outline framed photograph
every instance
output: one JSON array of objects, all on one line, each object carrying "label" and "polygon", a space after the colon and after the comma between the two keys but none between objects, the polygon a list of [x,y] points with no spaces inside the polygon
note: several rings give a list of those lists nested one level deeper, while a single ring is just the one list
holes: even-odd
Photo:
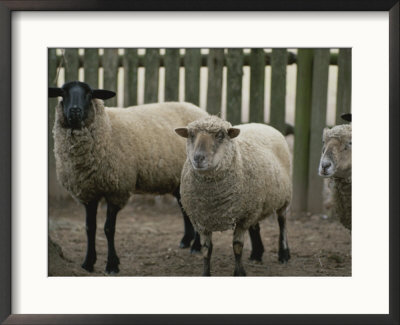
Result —
[{"label": "framed photograph", "polygon": [[[0,1],[0,91],[1,99],[0,221],[0,320],[5,324],[118,323],[235,323],[239,324],[284,323],[398,323],[398,258],[398,112],[399,66],[398,61],[399,1],[337,3],[330,1],[281,4],[277,2],[221,5],[214,3],[195,4],[189,9],[179,0],[165,6],[162,2],[98,2],[81,4],[65,1]],[[166,111],[168,101],[187,102],[228,121],[233,124],[207,138],[204,129],[200,141],[179,115],[183,125],[170,124],[168,131],[186,155],[186,141],[189,169],[200,166],[199,153],[206,155],[207,142],[240,144],[247,131],[235,125],[251,122],[269,124],[285,135],[294,167],[289,173],[294,193],[287,221],[291,258],[288,264],[278,264],[289,260],[283,209],[277,209],[277,219],[260,222],[260,227],[244,227],[244,240],[237,232],[215,232],[210,278],[199,275],[210,275],[210,239],[196,215],[200,201],[193,207],[188,199],[185,178],[172,173],[166,184],[176,178],[178,189],[152,183],[129,157],[131,150],[119,142],[110,147],[113,156],[104,175],[121,175],[116,183],[129,182],[131,175],[134,183],[126,193],[110,189],[114,180],[108,179],[107,189],[97,193],[99,182],[86,191],[75,184],[71,173],[63,174],[62,168],[71,168],[72,153],[82,157],[81,147],[70,142],[82,136],[83,129],[93,129],[102,116],[120,131],[127,127],[127,114],[137,113],[140,108],[82,108],[82,112],[70,100],[89,90],[92,97],[110,107],[125,107],[157,102]],[[325,148],[322,142],[323,128],[346,123],[340,116],[350,120],[355,134],[344,144],[341,152],[347,152],[355,141],[350,165],[351,221],[336,215],[330,192],[335,190],[318,175],[330,175],[325,151],[329,146],[324,132]],[[142,161],[157,160],[155,171],[164,171],[158,178],[167,177],[169,160],[154,147]],[[171,193],[166,196],[128,196],[135,191],[141,193]],[[135,168],[113,168],[115,161],[123,161]],[[139,127],[134,139],[143,135],[142,122],[129,124]],[[256,193],[245,200],[249,206],[260,197]],[[231,211],[239,211],[244,204],[234,202]],[[156,112],[147,125],[163,115]],[[67,135],[69,141],[64,154],[62,147]],[[180,154],[177,144],[172,147],[175,156]],[[87,168],[100,169],[92,160]],[[193,109],[179,106],[181,111]],[[277,187],[285,187],[282,179]],[[172,113],[165,118],[172,121]]]}]

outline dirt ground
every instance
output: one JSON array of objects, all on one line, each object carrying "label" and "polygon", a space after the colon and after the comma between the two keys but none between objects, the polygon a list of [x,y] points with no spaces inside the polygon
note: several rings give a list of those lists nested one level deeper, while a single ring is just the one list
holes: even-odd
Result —
[{"label": "dirt ground", "polygon": [[[179,243],[183,233],[183,219],[178,205],[172,196],[155,197],[148,195],[138,195],[118,214],[115,239],[116,249],[120,259],[120,273],[116,276],[200,276],[202,272],[202,256],[190,254],[190,249],[179,249]],[[278,259],[278,243],[279,227],[276,219],[272,217],[261,222],[261,235],[265,249],[262,263],[253,262],[248,260],[251,248],[249,236],[246,236],[243,259],[245,268],[248,276],[351,276],[351,233],[337,221],[325,216],[314,215],[297,218],[288,216],[288,239],[291,252],[291,259],[288,264],[279,264]],[[107,254],[107,243],[103,228],[106,210],[105,203],[99,206],[97,221],[98,227],[96,237],[97,259],[94,272],[89,273],[80,267],[84,259],[86,250],[86,241],[84,207],[71,200],[50,201],[49,210],[49,234],[52,241],[49,245],[49,276],[106,276],[105,269]],[[229,276],[233,275],[234,261],[232,246],[232,231],[214,233],[213,238],[214,247],[211,264],[212,276]]]}]

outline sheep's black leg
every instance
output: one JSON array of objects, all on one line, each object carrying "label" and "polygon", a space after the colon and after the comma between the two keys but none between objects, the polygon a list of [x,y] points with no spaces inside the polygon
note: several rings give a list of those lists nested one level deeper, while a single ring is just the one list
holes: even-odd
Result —
[{"label": "sheep's black leg", "polygon": [[191,247],[191,252],[192,254],[196,254],[201,252],[201,245],[200,236],[198,232],[195,232],[195,237]]},{"label": "sheep's black leg", "polygon": [[211,276],[211,269],[210,265],[212,250],[213,250],[212,237],[212,233],[210,232],[206,232],[200,236],[201,238],[203,258],[203,276]]},{"label": "sheep's black leg", "polygon": [[200,253],[201,249],[200,237],[198,233],[196,232],[195,231],[193,226],[189,218],[183,208],[181,202],[180,197],[179,188],[172,194],[174,194],[181,209],[183,215],[184,223],[184,235],[181,240],[180,244],[180,248],[185,248],[189,247],[192,241],[193,240],[194,240],[192,245],[191,248],[191,253]]},{"label": "sheep's black leg", "polygon": [[115,250],[114,240],[116,220],[117,214],[120,209],[120,207],[108,202],[107,209],[107,214],[106,221],[104,226],[104,230],[107,238],[108,244],[108,255],[106,268],[106,272],[110,274],[119,272],[119,268],[118,266],[120,262]]},{"label": "sheep's black leg", "polygon": [[279,241],[279,253],[278,258],[281,263],[286,263],[288,262],[290,258],[290,254],[289,247],[287,242],[286,225],[286,207],[283,208],[277,211],[278,217],[278,221],[280,230]]},{"label": "sheep's black leg", "polygon": [[181,240],[179,247],[182,248],[186,248],[190,247],[190,245],[193,239],[194,239],[195,233],[193,226],[189,218],[183,210],[181,207],[184,223],[184,235]]},{"label": "sheep's black leg", "polygon": [[242,263],[242,255],[244,242],[244,238],[245,230],[242,229],[237,226],[235,227],[233,238],[233,248],[235,259],[235,263],[234,276],[246,276],[246,273]]},{"label": "sheep's black leg", "polygon": [[98,201],[96,200],[85,204],[86,216],[86,223],[87,245],[87,251],[85,260],[81,267],[90,272],[93,272],[95,262],[97,258],[96,253],[95,245],[96,225],[96,217],[97,213]]},{"label": "sheep's black leg", "polygon": [[261,263],[263,253],[264,251],[264,247],[261,239],[260,232],[260,228],[259,223],[257,223],[249,228],[249,232],[252,248],[251,254],[249,259],[251,260],[260,261]]}]

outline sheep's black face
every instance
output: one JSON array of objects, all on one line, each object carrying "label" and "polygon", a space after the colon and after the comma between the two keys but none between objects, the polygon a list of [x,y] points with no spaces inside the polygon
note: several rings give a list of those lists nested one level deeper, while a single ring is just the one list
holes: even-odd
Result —
[{"label": "sheep's black face", "polygon": [[81,83],[68,83],[63,86],[64,93],[62,102],[64,115],[67,121],[69,126],[73,129],[80,129],[82,126],[88,115],[92,98],[92,91],[88,85]]},{"label": "sheep's black face", "polygon": [[53,97],[62,96],[62,103],[64,117],[68,127],[75,129],[81,129],[85,124],[85,122],[88,117],[91,107],[91,102],[93,98],[106,99],[116,96],[114,92],[106,90],[93,90],[87,83],[76,81],[66,83],[60,88],[49,88],[49,97]]}]

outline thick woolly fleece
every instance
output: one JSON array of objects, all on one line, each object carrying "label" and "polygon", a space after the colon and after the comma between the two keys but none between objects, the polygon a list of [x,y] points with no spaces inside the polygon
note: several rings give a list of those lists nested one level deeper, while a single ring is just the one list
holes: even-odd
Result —
[{"label": "thick woolly fleece", "polygon": [[330,129],[326,129],[324,137],[329,138],[337,138],[345,140],[346,139],[351,140],[352,132],[352,126],[349,124],[344,124],[340,125],[337,125],[333,127]]},{"label": "thick woolly fleece", "polygon": [[80,130],[74,130],[64,127],[64,117],[60,103],[56,109],[56,118],[53,130],[55,144],[54,148],[57,176],[61,184],[77,199],[84,204],[104,196],[109,202],[122,208],[133,193],[155,193],[159,194],[170,193],[176,190],[179,186],[182,167],[186,158],[184,139],[177,139],[174,129],[208,114],[190,103],[168,103],[150,104],[126,108],[112,108],[104,107],[102,100],[92,99],[91,123]]},{"label": "thick woolly fleece", "polygon": [[352,218],[352,203],[351,205],[352,197],[352,186],[351,179],[346,178],[337,178],[332,178],[333,184],[333,206],[332,210],[334,215],[339,217],[340,222],[348,229],[351,230]]},{"label": "thick woolly fleece", "polygon": [[[246,230],[278,209],[286,207],[291,201],[292,190],[290,172],[290,156],[288,146],[282,134],[270,126],[259,124],[247,124],[237,126],[241,130],[239,136],[231,140],[220,163],[214,170],[204,174],[194,170],[189,160],[186,160],[182,173],[181,182],[181,201],[196,230],[201,233],[227,230],[232,229],[237,225]],[[231,124],[216,117],[210,116],[194,122],[188,125],[189,129],[200,129],[209,132],[216,132],[221,129],[227,130]]]},{"label": "thick woolly fleece", "polygon": [[[333,202],[333,206],[332,211],[333,215],[338,217],[343,226],[350,230],[351,230],[352,208],[352,192],[351,169],[350,169],[348,177],[344,178],[332,177],[333,187],[332,185]],[[348,124],[342,124],[344,125],[339,125],[327,130],[324,134],[324,139],[326,143],[329,138],[336,138],[340,139],[344,142],[351,141],[352,133],[352,126]]]}]

